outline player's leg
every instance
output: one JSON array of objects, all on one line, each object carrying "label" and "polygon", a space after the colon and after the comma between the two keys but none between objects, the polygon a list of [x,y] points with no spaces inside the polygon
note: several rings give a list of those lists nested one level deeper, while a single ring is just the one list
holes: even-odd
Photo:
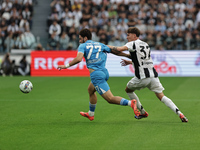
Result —
[{"label": "player's leg", "polygon": [[90,100],[89,105],[89,111],[85,113],[86,112],[80,112],[81,115],[85,117],[86,117],[92,121],[94,118],[94,113],[96,106],[97,101],[96,90],[97,90],[99,94],[99,92],[103,92],[102,90],[98,88],[98,84],[102,82],[103,81],[105,81],[106,75],[103,71],[92,71],[94,72],[90,73],[90,77],[91,81],[88,87],[89,99]]},{"label": "player's leg", "polygon": [[145,87],[147,83],[145,82],[148,82],[144,80],[140,80],[136,77],[133,78],[128,82],[126,87],[125,90],[130,99],[135,99],[137,102],[137,108],[140,110],[141,114],[146,114],[144,113],[148,114],[143,107],[138,97],[134,91],[137,90],[139,90]]},{"label": "player's leg", "polygon": [[177,114],[182,121],[183,122],[188,122],[188,120],[179,109],[173,102],[171,99],[166,96],[165,96],[163,92],[159,93],[155,93],[159,100],[162,102],[168,107],[175,113]]},{"label": "player's leg", "polygon": [[[122,97],[115,96],[115,98],[113,95],[110,90],[110,88],[107,82],[107,81],[109,77],[109,75],[107,69],[106,69],[99,71],[95,71],[90,74],[90,76],[93,86],[92,88],[96,88],[95,89],[106,101],[107,99],[107,102],[112,104],[116,104],[120,105],[120,102],[125,105],[128,105],[128,100],[123,100],[125,99],[122,100],[122,98]],[[121,100],[123,101],[124,102],[121,102]]]},{"label": "player's leg", "polygon": [[172,100],[165,96],[163,92],[159,93],[155,93],[159,100],[162,102],[174,112],[179,115],[180,115],[181,112],[180,112],[178,108],[172,101]]},{"label": "player's leg", "polygon": [[97,102],[97,97],[95,92],[96,92],[94,85],[90,82],[88,88],[89,99],[91,104],[96,104]]},{"label": "player's leg", "polygon": [[161,83],[160,82],[159,78],[153,78],[151,79],[151,83],[148,87],[151,91],[155,92],[156,95],[161,102],[162,102],[174,112],[178,115],[183,122],[188,122],[187,118],[183,115],[183,114],[173,102],[170,98],[166,97],[163,92],[164,89]]},{"label": "player's leg", "polygon": [[110,90],[109,88],[109,90],[101,95],[107,102],[111,104],[115,104],[120,105],[120,104],[126,106],[127,105],[131,106],[131,102],[130,101],[123,98],[119,96],[113,96],[112,92]]},{"label": "player's leg", "polygon": [[111,93],[110,88],[108,91],[100,95],[107,101],[107,102],[111,104],[115,104],[125,106],[131,106],[136,116],[139,116],[139,112],[137,108],[137,101],[135,100],[131,100],[131,101],[126,99],[119,96],[113,96],[112,91]]},{"label": "player's leg", "polygon": [[129,89],[127,86],[125,90],[130,99],[135,99],[137,102],[137,107],[140,111],[142,115],[143,114],[145,113],[145,110],[142,105],[138,97],[134,91]]},{"label": "player's leg", "polygon": [[134,113],[137,115],[138,115],[137,104],[136,100],[134,100],[130,101],[124,98],[117,96],[113,96],[113,95],[110,90],[110,88],[107,82],[107,81],[109,77],[109,75],[107,69],[100,71],[95,71],[90,74],[90,76],[92,83],[93,84],[95,89],[108,103],[121,105],[125,106],[129,105],[130,106],[134,109]]},{"label": "player's leg", "polygon": [[87,112],[80,112],[81,115],[88,118],[88,119],[92,121],[93,119],[94,121],[94,114],[96,106],[97,101],[97,97],[95,91],[96,91],[93,84],[90,82],[88,88],[89,98],[90,102],[89,103],[89,111]]},{"label": "player's leg", "polygon": [[97,97],[95,91],[96,93],[96,91],[93,84],[92,85],[91,81],[88,87],[89,99],[90,99],[89,106],[89,114],[90,116],[94,116],[94,114],[97,102]]}]

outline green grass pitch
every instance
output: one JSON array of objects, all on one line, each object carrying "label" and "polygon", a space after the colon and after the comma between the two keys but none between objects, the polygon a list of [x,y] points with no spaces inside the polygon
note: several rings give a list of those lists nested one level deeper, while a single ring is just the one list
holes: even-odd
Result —
[{"label": "green grass pitch", "polygon": [[[187,123],[182,123],[178,116],[156,98],[155,94],[147,89],[136,91],[144,107],[149,114],[148,118],[137,120],[134,117],[134,113],[130,107],[121,106],[108,104],[105,100],[98,95],[98,101],[95,114],[95,121],[90,121],[79,114],[80,111],[88,111],[89,107],[89,103],[87,91],[87,87],[90,81],[89,77],[0,77],[0,150],[131,150],[135,149],[144,150],[199,150],[200,144],[200,119],[199,115],[200,101],[200,77],[162,77],[160,79],[165,89],[164,93],[173,101],[186,116],[190,121]],[[111,77],[108,81],[112,94],[128,98],[124,90],[127,82],[132,78],[128,77]],[[19,89],[19,83],[25,79],[30,80],[34,86],[32,92],[28,94],[23,94]]]}]

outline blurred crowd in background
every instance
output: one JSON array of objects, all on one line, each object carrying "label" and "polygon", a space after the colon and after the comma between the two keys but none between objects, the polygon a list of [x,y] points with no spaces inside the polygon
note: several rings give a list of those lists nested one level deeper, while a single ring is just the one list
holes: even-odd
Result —
[{"label": "blurred crowd in background", "polygon": [[101,42],[106,44],[120,46],[127,42],[126,39],[126,30],[131,26],[136,26],[141,30],[141,34],[140,38],[148,43],[152,50],[195,50],[200,49],[200,0],[86,0],[76,0],[72,1],[64,0],[53,0],[50,5],[53,12],[48,16],[47,24],[49,32],[48,50],[52,49],[56,50],[61,49],[71,49],[76,50],[78,46],[78,32],[83,28],[89,28],[92,32],[93,36],[93,40]]},{"label": "blurred crowd in background", "polygon": [[17,64],[16,63],[14,58],[13,61],[10,57],[10,53],[6,53],[1,63],[0,70],[0,75],[4,76],[4,77],[6,76],[21,75],[23,76],[30,75],[30,63],[27,61],[26,56],[27,55],[22,55],[21,58]]},{"label": "blurred crowd in background", "polygon": [[37,45],[37,41],[31,30],[33,22],[31,21],[34,14],[34,4],[38,2],[35,0],[0,0],[0,13],[1,17],[0,22],[0,52],[6,53],[10,51],[10,49],[23,49],[56,50],[77,50],[79,44],[78,37],[78,32],[83,28],[89,28],[92,32],[93,36],[93,40],[101,42],[106,44],[120,46],[126,44],[126,31],[128,27],[135,26],[141,30],[141,34],[140,38],[148,43],[152,50],[200,50],[200,0],[53,0],[49,2],[49,7],[51,7],[51,12],[47,18],[47,31],[48,40],[46,45]]},{"label": "blurred crowd in background", "polygon": [[1,15],[0,22],[0,53],[3,53],[10,52],[11,49],[30,49],[34,48],[36,41],[35,37],[32,33],[31,31],[32,25],[32,19],[34,11],[33,6],[33,4],[34,0],[0,0],[0,17]]}]

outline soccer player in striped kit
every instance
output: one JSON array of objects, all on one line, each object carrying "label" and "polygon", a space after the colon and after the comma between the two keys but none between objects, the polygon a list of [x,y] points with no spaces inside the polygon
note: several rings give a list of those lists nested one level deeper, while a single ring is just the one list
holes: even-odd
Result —
[{"label": "soccer player in striped kit", "polygon": [[123,59],[122,60],[121,62],[122,66],[127,66],[125,65],[133,64],[133,65],[135,69],[135,77],[134,77],[128,82],[125,90],[130,99],[134,99],[137,100],[137,107],[140,111],[140,112],[139,116],[135,116],[136,119],[139,119],[148,117],[148,114],[143,107],[138,97],[134,91],[142,89],[147,87],[149,90],[153,91],[160,101],[162,102],[178,115],[182,122],[188,122],[188,120],[184,115],[172,101],[171,99],[164,95],[163,91],[164,89],[158,77],[158,74],[155,69],[153,65],[153,62],[151,58],[149,45],[145,42],[139,39],[140,34],[140,30],[138,28],[134,27],[130,27],[127,32],[127,38],[128,42],[124,46],[118,47],[108,45],[108,48],[109,47],[113,50],[123,51],[128,50],[131,56],[131,61]]}]

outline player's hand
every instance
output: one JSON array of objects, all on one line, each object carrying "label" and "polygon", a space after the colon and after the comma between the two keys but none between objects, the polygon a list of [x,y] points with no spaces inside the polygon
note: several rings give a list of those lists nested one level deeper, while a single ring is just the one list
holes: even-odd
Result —
[{"label": "player's hand", "polygon": [[127,58],[130,58],[131,60],[131,55],[129,54],[128,53]]},{"label": "player's hand", "polygon": [[121,66],[125,66],[131,64],[131,61],[123,59],[120,60],[123,60],[119,63],[121,63]]},{"label": "player's hand", "polygon": [[58,65],[57,69],[60,71],[60,70],[65,69],[66,69],[66,66],[64,65]]}]

